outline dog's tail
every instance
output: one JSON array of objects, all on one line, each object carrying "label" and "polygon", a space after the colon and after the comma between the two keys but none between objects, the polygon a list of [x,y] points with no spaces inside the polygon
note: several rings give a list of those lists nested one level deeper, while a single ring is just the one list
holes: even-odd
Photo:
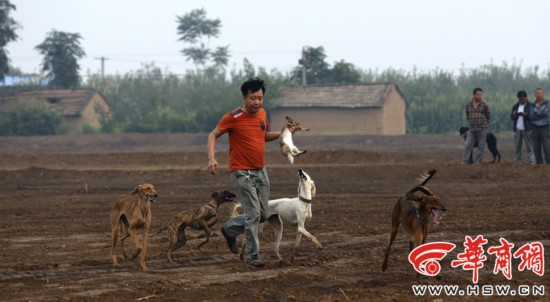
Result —
[{"label": "dog's tail", "polygon": [[150,236],[151,237],[157,236],[159,234],[168,229],[169,226],[166,226],[160,229],[160,230]]},{"label": "dog's tail", "polygon": [[435,175],[436,171],[436,169],[432,169],[424,173],[422,173],[418,179],[418,180],[422,182],[418,185],[420,186],[423,186]]},{"label": "dog's tail", "polygon": [[432,169],[424,173],[420,174],[420,177],[416,180],[420,181],[420,184],[419,184],[407,192],[406,195],[412,194],[413,193],[417,191],[421,191],[428,195],[432,195],[425,191],[429,191],[425,186],[431,178],[435,175],[436,171],[436,169]]}]

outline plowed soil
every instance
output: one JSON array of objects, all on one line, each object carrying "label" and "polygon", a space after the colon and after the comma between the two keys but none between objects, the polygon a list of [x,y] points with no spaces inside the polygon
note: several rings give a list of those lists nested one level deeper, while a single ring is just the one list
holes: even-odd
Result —
[{"label": "plowed soil", "polygon": [[[294,139],[298,146],[309,151],[290,165],[278,151],[278,142],[270,143],[266,155],[271,183],[271,198],[296,197],[297,169],[304,169],[316,182],[317,194],[312,203],[313,218],[306,227],[325,246],[321,251],[304,236],[293,263],[278,263],[273,252],[274,233],[270,226],[266,225],[260,236],[261,255],[266,264],[263,268],[250,268],[229,251],[220,230],[221,224],[229,218],[230,205],[221,206],[219,222],[212,228],[217,235],[198,251],[199,239],[190,241],[175,253],[176,263],[169,263],[162,251],[169,245],[165,233],[150,238],[147,256],[148,272],[142,272],[137,259],[125,262],[120,255],[121,267],[112,267],[109,213],[117,198],[130,194],[139,183],[153,183],[161,196],[153,206],[153,232],[166,225],[177,212],[202,206],[209,200],[211,192],[222,189],[233,190],[226,167],[215,177],[206,172],[206,134],[144,135],[116,135],[0,138],[0,180],[2,195],[0,202],[0,300],[7,301],[407,301],[458,301],[462,300],[547,301],[550,295],[483,297],[481,293],[468,296],[429,295],[415,296],[411,286],[417,284],[413,267],[407,260],[409,244],[401,233],[394,242],[388,269],[383,273],[380,268],[390,231],[392,210],[397,198],[416,184],[419,173],[435,167],[437,173],[427,186],[441,197],[448,209],[439,225],[430,224],[428,242],[443,241],[454,243],[457,247],[443,259],[441,271],[437,278],[423,276],[420,283],[431,285],[458,285],[462,289],[473,286],[472,271],[451,267],[450,262],[464,252],[465,237],[483,235],[489,242],[484,248],[487,260],[479,271],[479,285],[542,286],[548,291],[548,252],[543,256],[546,263],[545,276],[538,276],[531,270],[518,271],[519,259],[512,259],[513,276],[510,281],[501,273],[494,274],[495,256],[486,254],[488,247],[500,245],[499,239],[504,238],[515,245],[514,250],[527,243],[539,242],[550,248],[550,166],[516,165],[512,163],[512,137],[508,134],[498,135],[502,162],[497,164],[488,163],[491,157],[487,149],[484,164],[461,166],[462,144],[459,136],[339,137],[322,137],[300,134]],[[295,229],[285,225],[281,251],[282,257],[289,258],[294,243]],[[227,167],[227,140],[222,138],[218,145],[218,162]],[[133,250],[132,240],[126,240],[128,247]],[[201,234],[188,230],[190,236]]]}]

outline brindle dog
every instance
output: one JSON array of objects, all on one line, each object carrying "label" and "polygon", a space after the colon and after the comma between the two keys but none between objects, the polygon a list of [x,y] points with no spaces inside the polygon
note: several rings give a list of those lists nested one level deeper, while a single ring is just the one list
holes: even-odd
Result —
[{"label": "brindle dog", "polygon": [[185,228],[190,227],[196,230],[205,230],[205,240],[199,244],[197,248],[199,249],[205,244],[209,242],[209,238],[212,234],[212,230],[210,228],[218,221],[218,210],[222,203],[233,202],[236,195],[228,191],[220,191],[212,193],[210,201],[198,209],[182,211],[175,216],[168,225],[157,232],[156,235],[165,230],[168,229],[168,236],[170,244],[166,252],[166,256],[170,262],[175,262],[172,258],[172,252],[185,245],[187,240],[185,233]]}]

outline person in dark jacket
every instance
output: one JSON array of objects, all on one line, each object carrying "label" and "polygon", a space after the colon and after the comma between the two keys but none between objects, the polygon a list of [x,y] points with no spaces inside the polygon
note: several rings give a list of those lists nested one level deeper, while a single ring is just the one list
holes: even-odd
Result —
[{"label": "person in dark jacket", "polygon": [[[544,99],[544,90],[538,87],[535,91],[535,100],[531,107],[529,114],[532,125],[532,133],[533,145],[536,162],[536,164],[542,164],[545,162],[550,165],[550,135],[549,128],[550,120],[549,122],[550,106],[549,101]],[[543,160],[543,153],[544,154],[544,162]]]},{"label": "person in dark jacket", "polygon": [[528,164],[535,164],[535,156],[533,150],[533,144],[531,132],[532,127],[529,113],[530,113],[532,104],[527,100],[527,94],[523,89],[517,93],[518,102],[513,105],[511,114],[511,118],[514,123],[513,125],[513,129],[515,133],[515,150],[514,163],[519,164],[522,162],[522,146],[525,142],[528,158]]}]

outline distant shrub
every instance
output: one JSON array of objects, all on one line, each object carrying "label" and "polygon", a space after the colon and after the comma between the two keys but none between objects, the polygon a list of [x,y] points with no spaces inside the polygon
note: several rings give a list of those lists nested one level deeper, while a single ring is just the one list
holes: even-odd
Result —
[{"label": "distant shrub", "polygon": [[84,124],[83,127],[83,133],[86,134],[97,134],[101,133],[101,129],[99,127],[95,127],[89,124]]},{"label": "distant shrub", "polygon": [[4,113],[0,119],[0,136],[22,136],[47,135],[64,134],[66,130],[63,116],[59,113],[48,109],[43,103],[33,102],[29,102],[25,103],[20,103]]}]

